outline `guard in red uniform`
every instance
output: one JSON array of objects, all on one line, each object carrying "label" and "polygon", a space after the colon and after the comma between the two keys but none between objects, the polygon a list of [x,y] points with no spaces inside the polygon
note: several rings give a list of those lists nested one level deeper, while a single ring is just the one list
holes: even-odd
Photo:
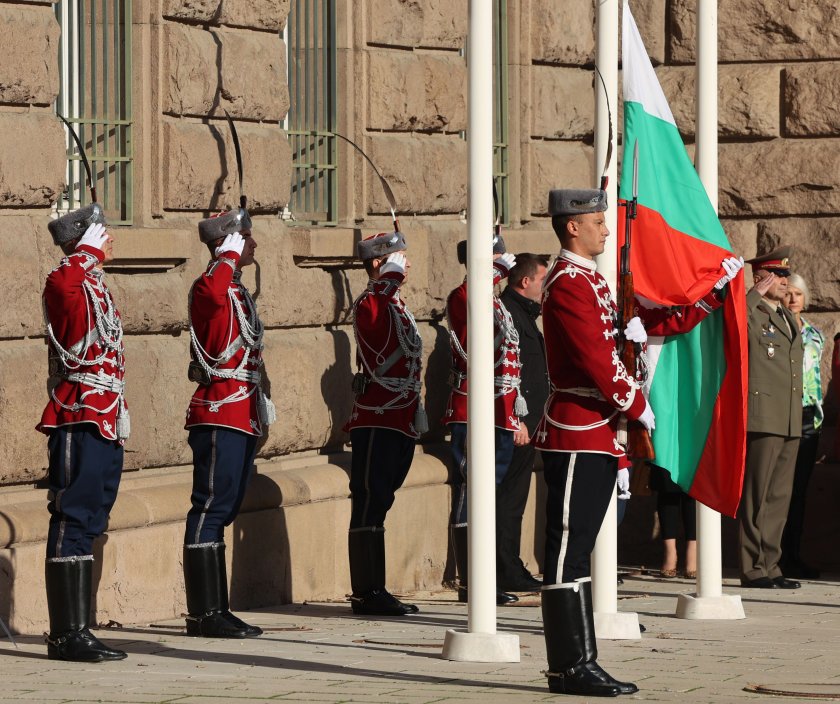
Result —
[{"label": "guard in red uniform", "polygon": [[344,429],[351,434],[352,456],[350,481],[351,515],[348,541],[352,591],[351,606],[355,614],[401,616],[420,611],[415,605],[401,602],[387,591],[384,534],[385,517],[408,473],[418,437],[429,428],[420,400],[422,355],[422,341],[413,316],[401,298],[400,291],[410,265],[405,255],[406,241],[399,231],[369,237],[358,244],[358,254],[370,279],[367,288],[353,304],[353,323],[359,371],[352,380],[355,400],[351,416]]},{"label": "guard in red uniform", "polygon": [[[450,531],[459,580],[458,598],[462,603],[468,600],[468,552],[467,467],[466,444],[467,430],[467,279],[449,294],[446,307],[452,362],[450,377],[451,391],[443,422],[448,425],[451,435],[450,447],[453,459],[452,486],[452,503],[450,513]],[[507,310],[498,296],[493,294],[495,365],[494,387],[495,409],[495,478],[497,487],[505,476],[513,455],[515,434],[522,432],[520,418],[527,414],[527,405],[520,391],[519,335]],[[498,234],[493,241],[493,283],[495,288],[515,265],[515,256],[506,252],[503,239]],[[497,604],[501,605],[518,601],[515,595],[497,590]],[[460,242],[458,254],[459,261],[466,264],[466,242]]]},{"label": "guard in red uniform", "polygon": [[230,612],[225,561],[224,530],[237,516],[249,480],[258,441],[265,427],[275,419],[274,407],[261,388],[263,329],[253,298],[241,282],[241,269],[254,263],[256,243],[251,235],[251,220],[244,207],[198,222],[200,240],[207,245],[212,257],[206,271],[194,282],[189,295],[189,319],[192,361],[189,366],[189,378],[199,384],[188,406],[186,423],[194,466],[191,508],[187,516],[183,560],[188,612],[186,621],[188,635],[236,638],[259,636],[263,630],[247,624]]},{"label": "guard in red uniform", "polygon": [[48,658],[87,662],[124,659],[127,653],[106,647],[89,631],[94,539],[104,532],[119,486],[123,463],[123,444],[131,431],[124,395],[124,364],[123,331],[119,313],[104,281],[102,264],[112,259],[112,243],[100,205],[95,203],[49,222],[48,229],[65,256],[48,277],[42,298],[49,352],[49,400],[37,429],[49,436],[49,524],[45,573],[50,629],[47,639]]},{"label": "guard in red uniform", "polygon": [[[593,619],[589,557],[616,485],[616,476],[620,460],[626,462],[625,451],[616,438],[620,416],[639,421],[650,431],[654,428],[654,415],[638,381],[630,375],[620,360],[616,343],[617,310],[606,281],[596,270],[595,257],[602,253],[609,233],[605,225],[606,193],[600,190],[554,190],[549,193],[549,214],[563,249],[545,279],[542,312],[551,392],[535,436],[535,446],[542,451],[548,492],[546,515],[546,551],[542,609],[549,667],[549,687],[552,692],[596,696],[614,696],[639,691],[635,684],[616,681],[598,665]],[[723,263],[724,275],[709,294],[692,307],[638,309],[652,336],[685,333],[723,302],[727,284],[743,263],[730,257]],[[624,335],[628,341],[644,344],[648,338],[642,321],[637,316],[629,320]]]}]

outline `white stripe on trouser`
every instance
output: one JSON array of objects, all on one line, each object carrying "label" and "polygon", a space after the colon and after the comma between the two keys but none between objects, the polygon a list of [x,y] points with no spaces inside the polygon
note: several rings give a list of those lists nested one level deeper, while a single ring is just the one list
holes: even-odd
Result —
[{"label": "white stripe on trouser", "polygon": [[577,453],[571,453],[568,467],[566,482],[564,490],[562,521],[563,531],[560,548],[558,556],[557,573],[555,578],[558,582],[562,582],[563,578],[563,567],[568,546],[570,515],[570,501]]},{"label": "white stripe on trouser", "polygon": [[211,430],[211,459],[208,482],[209,488],[209,495],[197,525],[194,540],[196,544],[200,544],[200,534],[207,514],[214,500],[214,478],[217,449],[216,451],[217,429]]}]

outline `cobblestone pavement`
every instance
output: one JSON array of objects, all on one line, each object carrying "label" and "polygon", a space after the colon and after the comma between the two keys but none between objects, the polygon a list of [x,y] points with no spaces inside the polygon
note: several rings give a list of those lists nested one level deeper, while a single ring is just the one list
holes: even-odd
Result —
[{"label": "cobblestone pavement", "polygon": [[[541,671],[546,667],[538,595],[523,597],[521,604],[498,609],[499,630],[520,635],[521,662],[516,664],[456,663],[440,658],[445,629],[466,627],[466,606],[456,603],[453,592],[412,594],[422,613],[405,619],[372,619],[352,616],[347,603],[306,603],[253,611],[241,614],[267,631],[262,638],[237,641],[185,637],[182,620],[101,630],[96,633],[105,641],[129,652],[127,660],[94,666],[47,661],[41,637],[20,636],[16,651],[6,639],[0,639],[0,677],[3,702],[176,702],[180,704],[234,702],[371,702],[395,704],[572,701],[576,698],[549,694]],[[740,621],[687,621],[675,618],[676,594],[693,591],[693,582],[627,576],[620,592],[620,611],[636,611],[648,631],[638,641],[601,641],[599,662],[618,678],[636,681],[641,692],[625,699],[679,702],[737,702],[771,700],[771,695],[744,691],[751,684],[773,689],[840,697],[840,592],[835,582],[812,582],[795,591],[740,590],[727,585],[726,593],[742,593],[747,619]]]}]

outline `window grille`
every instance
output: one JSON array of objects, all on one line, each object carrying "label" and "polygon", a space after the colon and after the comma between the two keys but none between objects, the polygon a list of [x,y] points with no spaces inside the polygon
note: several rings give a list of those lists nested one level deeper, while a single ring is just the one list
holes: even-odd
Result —
[{"label": "window grille", "polygon": [[[60,87],[56,108],[73,126],[79,136],[89,160],[98,197],[110,224],[131,224],[133,219],[132,177],[133,169],[131,71],[132,38],[131,34],[132,0],[60,0],[54,7],[61,29],[59,51]],[[67,138],[67,187],[57,205],[60,211],[72,210],[89,203],[90,197],[80,156],[68,131]]]},{"label": "window grille", "polygon": [[337,222],[337,138],[332,134],[336,127],[336,15],[335,0],[292,0],[285,35],[288,54],[288,80],[291,104],[285,126],[291,143],[293,168],[289,209],[297,222],[334,226]]}]

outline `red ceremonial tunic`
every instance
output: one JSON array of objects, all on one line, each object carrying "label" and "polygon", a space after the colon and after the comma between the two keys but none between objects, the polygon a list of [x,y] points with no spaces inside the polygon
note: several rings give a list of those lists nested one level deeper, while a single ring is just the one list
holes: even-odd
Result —
[{"label": "red ceremonial tunic", "polygon": [[[535,446],[545,451],[605,453],[624,458],[624,448],[615,440],[620,412],[631,420],[637,420],[645,408],[645,401],[638,381],[632,379],[621,362],[617,352],[615,323],[618,312],[605,279],[594,269],[596,263],[564,250],[547,275],[542,307],[551,392],[542,419],[535,435]],[[636,300],[635,312],[641,319],[649,337],[686,333],[724,302],[712,291],[692,306],[645,308]]]},{"label": "red ceremonial tunic", "polygon": [[547,274],[544,287],[542,309],[545,342],[551,390],[542,418],[534,436],[534,445],[543,451],[600,453],[620,457],[626,453],[615,437],[621,412],[631,420],[638,420],[645,408],[646,402],[639,385],[629,374],[620,360],[616,345],[616,322],[618,312],[605,279],[595,269],[596,263],[564,250]]},{"label": "red ceremonial tunic", "polygon": [[230,428],[261,437],[265,420],[260,417],[263,334],[263,327],[256,310],[256,306],[248,291],[240,281],[240,273],[235,269],[241,255],[228,251],[218,259],[210,262],[206,271],[193,283],[189,300],[192,370],[203,370],[209,383],[199,383],[187,409],[185,429],[206,425]]},{"label": "red ceremonial tunic", "polygon": [[105,259],[102,250],[84,244],[67,256],[48,275],[43,295],[43,301],[50,360],[50,399],[36,428],[44,434],[55,428],[82,423],[93,423],[103,438],[123,442],[127,437],[127,427],[118,433],[118,416],[127,424],[127,412],[124,400],[124,353],[121,319],[103,279],[103,271],[95,267]]},{"label": "red ceremonial tunic", "polygon": [[[519,357],[519,337],[509,313],[498,297],[493,295],[494,313],[495,373],[494,381],[495,394],[495,426],[501,429],[515,431],[520,429],[520,418],[515,409],[516,402],[519,392],[521,363]],[[443,421],[446,424],[467,422],[467,284],[466,280],[452,291],[447,300],[446,312],[450,331],[450,345],[452,360],[452,376],[450,383],[452,387]],[[501,266],[494,263],[494,287],[507,275],[507,271]]]},{"label": "red ceremonial tunic", "polygon": [[388,272],[379,279],[369,281],[367,289],[355,300],[353,307],[353,326],[357,347],[357,362],[366,384],[365,391],[356,394],[351,416],[344,427],[345,431],[366,427],[394,429],[416,439],[425,431],[425,414],[420,403],[422,357],[422,341],[413,316],[400,298],[400,288],[405,275],[395,272]]}]

